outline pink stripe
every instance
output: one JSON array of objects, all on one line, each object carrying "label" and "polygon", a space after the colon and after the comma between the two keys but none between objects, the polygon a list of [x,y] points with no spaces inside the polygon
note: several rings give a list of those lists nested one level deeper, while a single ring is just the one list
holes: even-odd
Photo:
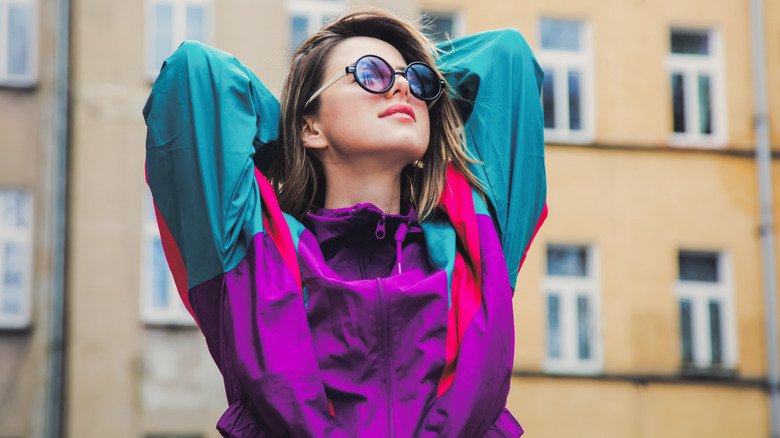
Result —
[{"label": "pink stripe", "polygon": [[448,390],[454,380],[460,345],[466,330],[481,304],[481,255],[478,228],[472,194],[472,189],[467,180],[449,164],[447,171],[447,181],[439,205],[449,216],[458,237],[463,242],[469,257],[469,266],[460,254],[456,254],[451,291],[452,304],[448,314],[448,330],[446,342],[446,364],[439,383],[438,397]]},{"label": "pink stripe", "polygon": [[300,270],[298,262],[297,253],[293,243],[289,227],[278,204],[275,192],[270,184],[257,168],[255,168],[255,176],[260,190],[260,194],[263,202],[263,224],[266,231],[269,235],[279,251],[286,265],[293,275],[300,290],[303,291]]},{"label": "pink stripe", "polygon": [[155,204],[154,206],[161,239],[162,246],[178,292],[181,299],[186,308],[196,322],[198,322],[194,312],[190,304],[188,293],[187,270],[182,258],[180,250],[168,227],[163,217]]},{"label": "pink stripe", "polygon": [[520,261],[518,269],[522,268],[523,263],[526,257],[532,243],[542,225],[546,219],[548,215],[548,207],[546,203],[545,204],[538,220],[533,234],[531,239],[525,249],[523,256]]},{"label": "pink stripe", "polygon": [[[188,311],[196,322],[199,324],[189,301],[187,274],[187,270],[179,248],[169,229],[165,220],[157,207],[156,203],[153,202],[157,222],[160,234],[163,249],[169,268],[171,272],[180,298]],[[145,177],[148,185],[148,177],[146,177],[146,167],[145,170]]]}]

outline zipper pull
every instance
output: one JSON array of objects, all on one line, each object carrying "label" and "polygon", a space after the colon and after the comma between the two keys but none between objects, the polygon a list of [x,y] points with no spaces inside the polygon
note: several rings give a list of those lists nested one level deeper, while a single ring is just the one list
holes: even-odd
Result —
[{"label": "zipper pull", "polygon": [[384,239],[385,235],[386,235],[385,226],[385,220],[386,216],[383,212],[378,222],[376,230],[375,235],[377,239]]},{"label": "zipper pull", "polygon": [[408,228],[406,224],[400,223],[395,235],[396,247],[397,251],[396,258],[398,274],[402,274],[402,245],[406,235]]}]

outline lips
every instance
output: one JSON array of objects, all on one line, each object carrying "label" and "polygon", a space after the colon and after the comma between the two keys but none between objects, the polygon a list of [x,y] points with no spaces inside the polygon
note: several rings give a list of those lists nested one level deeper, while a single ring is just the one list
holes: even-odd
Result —
[{"label": "lips", "polygon": [[390,116],[394,114],[405,114],[409,116],[416,121],[415,113],[413,109],[410,105],[401,104],[397,104],[391,106],[384,111],[379,117],[382,118]]}]

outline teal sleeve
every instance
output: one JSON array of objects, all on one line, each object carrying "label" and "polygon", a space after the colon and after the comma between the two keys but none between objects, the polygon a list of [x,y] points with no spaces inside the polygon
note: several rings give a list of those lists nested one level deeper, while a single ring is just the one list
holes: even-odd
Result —
[{"label": "teal sleeve", "polygon": [[485,185],[492,216],[500,237],[509,272],[513,285],[520,264],[540,222],[546,199],[546,182],[544,156],[543,117],[540,96],[543,73],[526,41],[518,31],[508,29],[481,33],[457,39],[441,45],[440,68],[454,91],[457,105],[464,122],[468,149],[472,156],[484,164],[470,165],[472,173]]},{"label": "teal sleeve", "polygon": [[229,54],[196,42],[184,42],[164,63],[143,111],[147,126],[146,153],[147,178],[155,203],[179,249],[188,273],[188,289],[235,267],[245,255],[253,235],[262,231],[259,190],[254,173],[253,156],[256,150],[268,150],[278,135],[279,103],[250,70]]}]

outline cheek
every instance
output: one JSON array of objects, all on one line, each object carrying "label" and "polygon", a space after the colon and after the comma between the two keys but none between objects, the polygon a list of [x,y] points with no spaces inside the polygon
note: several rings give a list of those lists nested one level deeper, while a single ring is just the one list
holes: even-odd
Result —
[{"label": "cheek", "polygon": [[431,125],[430,115],[428,111],[424,111],[421,116],[419,122],[421,125],[422,130],[424,134],[424,137],[430,141]]}]

